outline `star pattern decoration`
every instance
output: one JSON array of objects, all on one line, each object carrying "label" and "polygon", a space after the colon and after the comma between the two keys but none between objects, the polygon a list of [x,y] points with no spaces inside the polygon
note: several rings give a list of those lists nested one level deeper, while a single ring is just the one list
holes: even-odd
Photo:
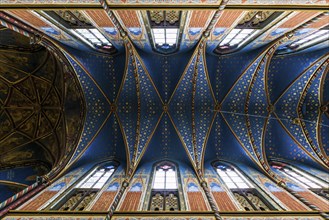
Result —
[{"label": "star pattern decoration", "polygon": [[[315,120],[315,116],[319,117],[319,109],[323,104],[318,95],[311,95],[319,92],[323,83],[320,83],[327,72],[326,63],[322,60],[310,67],[288,87],[276,103],[270,103],[270,95],[267,88],[268,80],[268,66],[279,42],[274,43],[263,50],[239,77],[221,102],[215,99],[206,66],[205,41],[201,40],[197,46],[174,91],[168,101],[164,103],[161,98],[151,76],[148,71],[125,31],[107,9],[110,18],[118,29],[125,45],[126,65],[121,84],[113,86],[119,91],[111,91],[116,97],[112,103],[103,90],[104,85],[96,81],[86,68],[71,54],[64,52],[76,72],[84,91],[86,102],[86,123],[79,143],[71,163],[78,159],[97,137],[112,114],[114,114],[119,125],[126,146],[127,162],[131,173],[135,170],[164,113],[168,115],[192,163],[197,170],[202,169],[205,147],[217,112],[219,112],[240,144],[250,158],[266,171],[270,173],[265,150],[266,128],[274,114],[289,136],[293,137],[311,157],[321,162],[327,163],[323,147],[323,139],[319,138],[323,132],[314,132],[314,126],[303,124],[303,118]],[[322,64],[321,71],[316,68]],[[290,120],[282,120],[282,115],[286,118]],[[315,101],[318,105],[312,105]],[[323,111],[324,115],[328,114]]]},{"label": "star pattern decoration", "polygon": [[[318,137],[317,128],[320,123],[318,118],[320,114],[320,102],[319,97],[320,81],[325,71],[329,71],[326,68],[328,64],[328,56],[326,55],[316,61],[307,69],[286,89],[282,95],[276,102],[276,116],[282,125],[298,144],[298,146],[306,152],[315,160],[322,164],[328,166],[328,158],[324,155],[318,142]],[[283,117],[288,120],[279,119]]]}]

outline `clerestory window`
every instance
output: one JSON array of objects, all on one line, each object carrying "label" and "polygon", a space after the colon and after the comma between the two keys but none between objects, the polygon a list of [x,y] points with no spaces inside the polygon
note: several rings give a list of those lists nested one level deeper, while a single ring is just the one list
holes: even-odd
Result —
[{"label": "clerestory window", "polygon": [[176,211],[180,210],[178,189],[178,185],[177,170],[176,166],[171,163],[167,162],[163,162],[155,167],[153,180],[152,187],[151,198],[149,208],[149,210],[154,211]]},{"label": "clerestory window", "polygon": [[232,166],[227,164],[219,163],[215,163],[214,167],[220,177],[226,185],[232,192],[235,198],[243,208],[247,211],[266,211],[274,209],[272,205],[268,202],[265,199],[248,179],[243,176],[241,172]]},{"label": "clerestory window", "polygon": [[232,30],[231,31],[226,37],[225,37],[223,41],[219,44],[218,49],[224,50],[229,49],[237,48],[241,45],[248,41],[259,32],[259,30],[253,29],[242,29],[236,28]]},{"label": "clerestory window", "polygon": [[112,45],[98,29],[94,28],[89,28],[91,29],[75,29],[71,31],[73,31],[78,35],[91,44],[95,47],[101,49],[111,49]]},{"label": "clerestory window", "polygon": [[93,200],[99,191],[107,182],[115,171],[115,166],[111,165],[104,165],[94,170],[88,175],[76,184],[73,187],[69,192],[59,203],[55,205],[52,209],[56,210],[67,211],[84,211]]},{"label": "clerestory window", "polygon": [[166,54],[172,53],[178,50],[179,48],[181,36],[180,30],[181,16],[182,12],[174,10],[164,10],[166,11],[158,10],[147,11],[148,18],[148,22],[150,25],[150,31],[149,36],[153,49],[158,52]]},{"label": "clerestory window", "polygon": [[282,163],[276,162],[272,162],[271,166],[275,169],[276,169],[282,173],[287,177],[295,182],[300,184],[317,194],[328,200],[329,200],[329,183],[310,174],[304,171],[293,166]]},{"label": "clerestory window", "polygon": [[225,54],[233,52],[241,48],[261,34],[262,32],[268,28],[267,25],[277,19],[282,12],[268,11],[251,11],[245,14],[245,15],[235,27],[234,29],[233,29],[223,37],[221,41],[216,48],[214,52],[218,54]]},{"label": "clerestory window", "polygon": [[300,49],[308,47],[316,44],[321,42],[328,41],[329,39],[329,29],[324,29],[316,31],[305,37],[295,41],[288,45],[289,48],[292,49]]},{"label": "clerestory window", "polygon": [[99,30],[102,30],[92,24],[88,19],[81,11],[77,10],[55,10],[53,11],[45,11],[41,14],[54,23],[63,29],[65,29],[70,32],[76,37],[89,46],[102,52],[114,52],[115,48],[105,35]]}]

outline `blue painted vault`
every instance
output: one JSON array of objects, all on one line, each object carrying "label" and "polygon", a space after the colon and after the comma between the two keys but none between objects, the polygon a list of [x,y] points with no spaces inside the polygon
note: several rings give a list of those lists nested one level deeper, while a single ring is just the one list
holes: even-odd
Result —
[{"label": "blue painted vault", "polygon": [[[113,42],[115,49],[109,53],[88,49],[79,42],[72,40],[64,42],[50,38],[41,45],[57,55],[53,60],[60,70],[60,61],[68,65],[63,70],[63,80],[73,80],[53,93],[60,98],[58,109],[65,112],[72,110],[67,117],[74,115],[80,117],[72,117],[69,129],[74,135],[68,132],[67,139],[73,140],[62,145],[67,147],[51,160],[45,162],[44,171],[35,170],[28,164],[23,168],[11,169],[15,174],[10,181],[22,183],[22,187],[32,183],[31,177],[48,173],[61,175],[73,168],[110,159],[118,161],[126,167],[125,174],[131,177],[141,164],[162,160],[175,160],[190,165],[198,176],[203,176],[204,164],[217,160],[222,160],[248,164],[274,178],[280,180],[269,166],[269,162],[277,159],[302,163],[326,171],[329,167],[329,49],[325,44],[321,44],[293,53],[280,53],[279,48],[286,44],[281,38],[256,44],[256,40],[235,53],[220,54],[213,52],[219,41],[208,38],[207,29],[200,31],[200,39],[182,41],[180,50],[172,54],[164,54],[152,49],[150,45],[132,35],[139,35],[141,30],[127,31],[113,20],[115,27],[110,33],[118,37]],[[0,78],[0,115],[3,128],[10,113],[10,104],[7,100],[9,92],[10,70]],[[68,91],[71,85],[75,86],[71,93],[80,95],[70,97],[72,102],[65,103],[65,97],[61,97],[61,89]],[[0,184],[1,190],[8,192],[0,196],[1,201],[14,194],[7,191],[16,191]],[[0,179],[7,179],[9,169],[0,169]],[[18,152],[25,153],[36,147],[28,144]],[[21,48],[27,43],[20,45],[24,41],[12,36],[14,43]],[[35,66],[40,60],[36,57],[26,61],[31,66]],[[40,141],[39,147],[48,151],[47,144],[39,140],[36,135],[33,140]],[[7,144],[5,136],[0,133],[0,148]],[[3,44],[8,44],[8,38],[1,37]],[[28,71],[26,65],[19,72]],[[6,160],[2,158],[0,164],[5,164]],[[20,61],[10,58],[12,63]],[[31,76],[38,71],[30,71]],[[73,70],[70,76],[67,69]],[[212,32],[220,33],[218,28]],[[17,101],[32,98],[26,97]],[[182,39],[187,34],[182,33]]]}]

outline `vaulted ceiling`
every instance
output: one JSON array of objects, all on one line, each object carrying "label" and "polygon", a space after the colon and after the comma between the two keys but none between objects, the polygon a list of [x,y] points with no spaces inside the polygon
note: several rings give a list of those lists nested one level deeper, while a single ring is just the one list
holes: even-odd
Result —
[{"label": "vaulted ceiling", "polygon": [[37,175],[44,175],[62,163],[67,163],[64,158],[69,158],[78,142],[83,123],[84,111],[84,99],[81,88],[72,68],[61,63],[60,59],[40,45],[29,45],[29,38],[7,29],[1,29],[0,61],[0,101],[1,105],[0,112],[0,149],[1,153],[0,160],[0,187],[4,193],[3,187],[20,188],[34,182]]},{"label": "vaulted ceiling", "polygon": [[[52,55],[52,48],[58,48],[57,54],[63,54],[62,61],[72,66],[82,88],[85,105],[78,105],[78,96],[70,106],[81,110],[85,115],[84,120],[75,120],[84,124],[80,139],[68,163],[63,165],[62,169],[108,158],[117,159],[127,164],[127,174],[132,174],[140,163],[163,159],[175,159],[190,164],[201,177],[204,162],[219,159],[243,162],[253,164],[278,181],[267,162],[274,159],[294,160],[325,169],[329,169],[329,123],[328,70],[329,58],[328,39],[304,48],[291,45],[321,30],[325,30],[329,22],[329,14],[323,11],[327,1],[316,1],[312,3],[300,1],[300,5],[277,5],[269,0],[266,5],[234,0],[219,4],[215,1],[185,2],[186,9],[178,3],[169,3],[171,10],[140,2],[135,4],[124,1],[80,1],[81,10],[72,9],[78,4],[69,2],[48,6],[37,0],[32,4],[16,5],[14,0],[3,5],[8,10],[0,12],[0,20],[5,30],[12,29],[32,38],[34,42],[39,42],[51,51],[48,56],[38,55],[45,58]],[[154,29],[177,29],[176,44],[158,45]],[[105,37],[108,43],[99,46],[79,36],[78,29],[95,29]],[[236,29],[250,31],[249,38],[233,47],[221,43]],[[67,130],[79,136],[79,130],[72,128]],[[55,166],[57,159],[49,163]],[[31,81],[33,89],[37,85]],[[44,77],[45,72],[36,78]]]}]

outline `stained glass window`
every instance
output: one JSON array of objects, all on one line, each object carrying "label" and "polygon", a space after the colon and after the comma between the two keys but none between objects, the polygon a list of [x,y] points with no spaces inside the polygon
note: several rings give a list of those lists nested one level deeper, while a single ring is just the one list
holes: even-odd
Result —
[{"label": "stained glass window", "polygon": [[228,187],[228,188],[233,189],[252,188],[253,188],[253,186],[247,179],[242,176],[240,172],[235,169],[234,168],[223,165],[219,165],[216,170],[219,175]]},{"label": "stained glass window", "polygon": [[238,170],[232,166],[220,163],[217,163],[215,168],[218,174],[225,184],[232,192],[235,198],[243,208],[247,211],[264,211],[274,209],[272,205],[268,202],[265,199],[248,179],[244,177],[242,173]]},{"label": "stained glass window", "polygon": [[88,176],[79,183],[75,188],[87,188],[98,189],[102,188],[107,181],[113,173],[115,169],[114,166],[109,166],[104,168],[98,169],[95,171],[94,171],[92,175]]},{"label": "stained glass window", "polygon": [[163,28],[156,28],[152,29],[155,42],[157,45],[161,46],[165,45],[172,46],[175,44],[176,44],[178,36],[178,29],[176,28],[167,29]]},{"label": "stained glass window", "polygon": [[175,168],[169,165],[166,165],[166,164],[159,167],[158,168],[155,172],[155,176],[153,184],[153,189],[177,189],[177,180]]},{"label": "stained glass window", "polygon": [[272,167],[278,170],[284,174],[285,176],[289,178],[295,182],[300,184],[326,199],[329,200],[329,183],[310,174],[302,170],[292,166],[282,163],[272,162]]},{"label": "stained glass window", "polygon": [[305,48],[312,45],[329,40],[329,29],[322,29],[324,30],[319,30],[314,32],[307,36],[295,41],[288,45],[289,48],[294,49],[300,49]]},{"label": "stained glass window", "polygon": [[253,36],[258,33],[258,30],[254,29],[233,29],[224,39],[219,45],[220,49],[222,47],[237,47],[247,41]]},{"label": "stained glass window", "polygon": [[95,28],[90,28],[88,29],[78,29],[72,30],[76,33],[81,37],[92,45],[98,48],[108,49],[112,47],[112,45],[105,37],[100,31]]},{"label": "stained glass window", "polygon": [[165,162],[160,164],[155,168],[153,181],[152,188],[150,206],[150,210],[155,211],[174,211],[179,210],[179,205],[178,186],[177,171],[174,165],[170,163]]},{"label": "stained glass window", "polygon": [[273,162],[272,167],[280,171],[286,175],[288,177],[298,183],[306,187],[307,188],[328,188],[328,183],[326,183],[323,181],[301,170],[291,166],[281,163],[274,163]]},{"label": "stained glass window", "polygon": [[63,199],[58,202],[52,209],[54,210],[71,211],[82,211],[89,207],[88,206],[95,198],[100,189],[106,184],[112,175],[115,170],[115,166],[111,165],[107,165],[98,168],[94,170],[88,175],[71,188],[65,195]]},{"label": "stained glass window", "polygon": [[149,35],[151,43],[153,40],[152,46],[155,50],[161,53],[165,53],[166,54],[174,52],[178,49],[179,45],[179,39],[181,34],[179,30],[180,26],[181,16],[181,11],[173,10],[164,10],[166,11],[158,10],[147,11],[148,17],[148,21],[150,25],[150,30]]}]

